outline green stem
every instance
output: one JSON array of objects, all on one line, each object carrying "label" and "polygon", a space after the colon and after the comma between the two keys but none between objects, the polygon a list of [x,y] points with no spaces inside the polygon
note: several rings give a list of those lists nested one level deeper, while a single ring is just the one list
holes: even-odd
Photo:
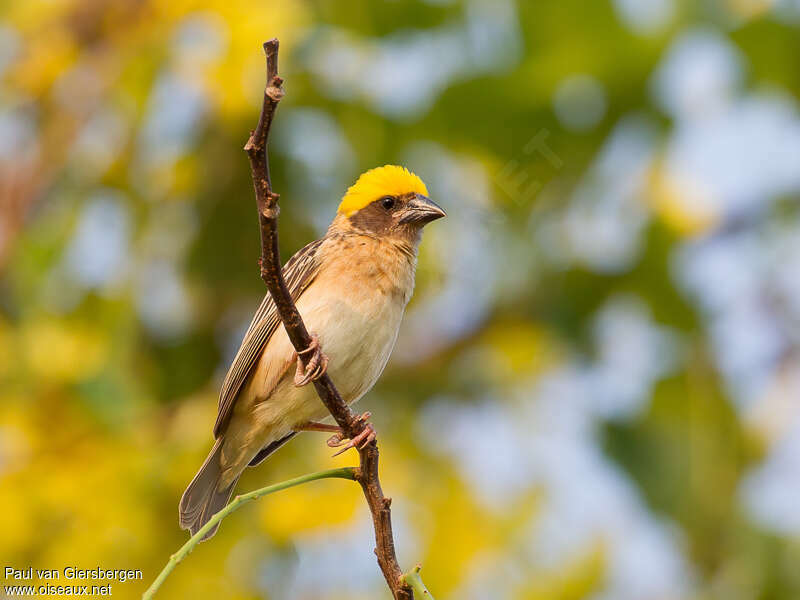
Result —
[{"label": "green stem", "polygon": [[317,480],[329,478],[338,478],[356,480],[356,467],[343,467],[309,474],[255,490],[245,494],[237,495],[235,499],[218,512],[174,554],[170,558],[167,564],[155,580],[143,595],[141,600],[151,600],[155,594],[171,572],[184,558],[190,554],[200,541],[202,537],[220,521],[246,503],[272,493],[284,490],[291,487]]},{"label": "green stem", "polygon": [[426,587],[420,576],[421,565],[417,565],[410,571],[402,575],[401,580],[406,584],[410,586],[415,593],[415,598],[422,600],[428,599],[429,600],[434,600],[433,596]]}]

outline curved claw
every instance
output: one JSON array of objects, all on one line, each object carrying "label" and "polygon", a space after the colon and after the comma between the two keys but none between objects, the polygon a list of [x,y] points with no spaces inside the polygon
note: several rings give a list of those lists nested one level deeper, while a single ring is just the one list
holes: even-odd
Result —
[{"label": "curved claw", "polygon": [[[328,357],[322,352],[319,341],[318,335],[311,333],[311,343],[306,349],[296,353],[297,357],[297,366],[294,378],[294,383],[297,387],[301,387],[320,378],[327,371],[328,363]],[[301,359],[301,355],[307,354],[311,353],[310,358],[306,361]]]},{"label": "curved claw", "polygon": [[[376,439],[377,435],[375,430],[371,423],[367,423],[362,431],[358,435],[351,439],[337,452],[332,456],[334,457],[339,455],[351,448],[355,447],[360,450]],[[344,439],[343,433],[338,433],[328,439],[328,446],[337,447],[341,445]],[[365,420],[370,416],[369,413],[365,413],[359,417],[359,420]]]}]

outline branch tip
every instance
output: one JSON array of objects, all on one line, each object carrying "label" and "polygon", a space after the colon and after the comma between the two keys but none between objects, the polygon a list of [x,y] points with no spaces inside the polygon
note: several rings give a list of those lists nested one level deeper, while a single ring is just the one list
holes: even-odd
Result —
[{"label": "branch tip", "polygon": [[277,38],[270,39],[262,45],[266,56],[267,66],[267,83],[271,82],[277,75],[278,67],[278,58],[279,42]]},{"label": "branch tip", "polygon": [[421,564],[418,563],[412,570],[407,573],[401,575],[400,582],[404,585],[409,587],[415,593],[419,595],[420,600],[426,599],[433,600],[433,596],[427,588],[422,580],[420,575],[421,569]]}]

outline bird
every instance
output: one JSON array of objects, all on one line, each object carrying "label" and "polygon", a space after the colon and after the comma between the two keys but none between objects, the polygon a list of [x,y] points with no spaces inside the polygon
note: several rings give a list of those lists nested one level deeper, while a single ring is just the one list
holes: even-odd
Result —
[{"label": "bird", "polygon": [[[266,294],[253,318],[221,386],[212,449],[179,501],[179,526],[195,535],[209,519],[226,505],[243,470],[260,463],[301,431],[333,431],[329,446],[341,446],[346,438],[339,427],[323,422],[329,415],[310,383],[327,371],[346,403],[355,403],[373,387],[388,361],[394,347],[405,309],[414,291],[417,256],[424,226],[447,215],[443,209],[431,200],[423,180],[403,166],[387,165],[366,171],[346,191],[325,236],[301,248],[281,269],[287,286],[299,312],[311,334],[312,344],[298,356],[285,332],[270,294]],[[341,448],[362,447],[375,438],[375,430],[368,423],[359,435]],[[203,541],[216,534],[218,523],[203,536]],[[358,417],[366,422],[371,414],[365,413]]]}]

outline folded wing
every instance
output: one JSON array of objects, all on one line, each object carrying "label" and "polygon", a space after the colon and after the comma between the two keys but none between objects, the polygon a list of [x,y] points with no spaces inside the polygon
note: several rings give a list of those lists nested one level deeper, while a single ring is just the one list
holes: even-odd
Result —
[{"label": "folded wing", "polygon": [[[267,293],[253,318],[222,385],[219,401],[218,415],[214,428],[214,435],[217,439],[225,430],[237,397],[264,348],[281,322],[271,295]],[[317,252],[323,240],[318,240],[307,245],[297,252],[286,264],[283,269],[283,275],[293,300],[297,300],[314,279],[319,269]]]}]

